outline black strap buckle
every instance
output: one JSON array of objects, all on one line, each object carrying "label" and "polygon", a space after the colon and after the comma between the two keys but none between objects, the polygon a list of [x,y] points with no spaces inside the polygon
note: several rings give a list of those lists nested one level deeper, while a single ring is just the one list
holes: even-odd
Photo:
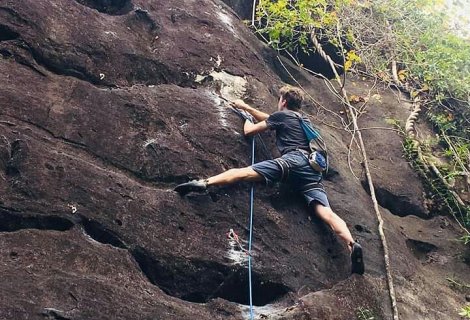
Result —
[{"label": "black strap buckle", "polygon": [[281,158],[274,159],[280,167],[281,169],[281,182],[286,182],[288,178],[289,174],[289,165],[285,160]]}]

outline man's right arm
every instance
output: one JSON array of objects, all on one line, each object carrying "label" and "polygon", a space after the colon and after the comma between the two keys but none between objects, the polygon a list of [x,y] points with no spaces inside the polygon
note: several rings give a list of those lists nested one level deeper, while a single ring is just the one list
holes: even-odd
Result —
[{"label": "man's right arm", "polygon": [[234,107],[239,109],[244,110],[251,114],[258,122],[266,120],[269,116],[269,114],[265,113],[254,108],[245,103],[243,100],[238,99],[232,102],[234,106]]}]

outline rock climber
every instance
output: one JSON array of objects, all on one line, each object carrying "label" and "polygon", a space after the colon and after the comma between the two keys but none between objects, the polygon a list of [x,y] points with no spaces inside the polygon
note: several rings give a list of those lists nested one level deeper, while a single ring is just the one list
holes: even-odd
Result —
[{"label": "rock climber", "polygon": [[303,116],[299,113],[303,99],[303,93],[299,88],[291,86],[284,86],[279,91],[278,110],[270,115],[248,105],[242,100],[236,100],[231,103],[233,107],[248,113],[257,121],[256,124],[247,119],[244,124],[244,134],[250,136],[269,129],[276,131],[276,145],[281,153],[281,157],[273,160],[266,160],[244,168],[233,168],[214,176],[204,179],[192,181],[178,185],[174,190],[183,195],[192,192],[204,192],[210,186],[221,186],[231,184],[240,181],[264,182],[269,185],[278,182],[286,182],[296,190],[302,193],[309,206],[317,216],[332,229],[347,246],[351,255],[351,273],[364,274],[363,250],[360,244],[355,242],[345,222],[331,208],[324,187],[321,183],[322,175],[311,167],[308,160],[309,148],[309,143],[299,121],[299,116],[310,123],[307,117]]}]

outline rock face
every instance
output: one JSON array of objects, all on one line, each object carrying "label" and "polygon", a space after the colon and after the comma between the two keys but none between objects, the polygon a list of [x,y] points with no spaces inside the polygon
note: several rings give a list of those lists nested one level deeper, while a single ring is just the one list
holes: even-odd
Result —
[{"label": "rock face", "polygon": [[[0,239],[1,270],[0,319],[247,319],[248,289],[246,255],[225,236],[232,227],[245,245],[248,234],[248,185],[243,183],[181,198],[171,188],[189,179],[208,176],[229,168],[250,165],[250,140],[242,136],[241,121],[225,104],[223,98],[244,94],[247,101],[267,112],[275,111],[277,89],[285,82],[292,82],[287,69],[320,105],[305,106],[323,132],[333,158],[333,172],[325,182],[333,209],[345,219],[356,237],[365,246],[367,270],[364,276],[351,276],[347,250],[324,225],[309,213],[301,198],[284,189],[257,186],[255,201],[253,300],[257,319],[352,319],[365,309],[381,319],[390,319],[391,309],[384,277],[383,255],[371,200],[363,186],[359,153],[351,152],[352,175],[347,161],[351,135],[342,128],[341,106],[322,81],[303,73],[262,45],[223,1],[68,0],[16,1],[0,0]],[[461,283],[470,283],[468,265],[459,258],[463,248],[457,243],[447,241],[458,234],[451,219],[433,216],[423,205],[422,186],[401,155],[401,137],[392,130],[372,129],[364,130],[389,244],[401,319],[455,319],[456,310],[465,303],[465,292],[449,288],[445,278],[452,276]],[[372,88],[372,83],[351,79],[348,89],[356,94],[377,91],[360,120],[362,127],[389,127],[385,118],[406,119],[406,106],[397,102],[392,92]],[[271,133],[262,135],[270,154],[277,155]],[[259,146],[257,161],[269,157]],[[233,9],[248,10],[232,1]]]}]

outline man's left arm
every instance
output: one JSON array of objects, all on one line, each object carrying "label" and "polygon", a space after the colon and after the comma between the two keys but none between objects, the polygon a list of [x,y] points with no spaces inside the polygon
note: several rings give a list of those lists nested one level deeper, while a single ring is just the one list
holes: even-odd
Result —
[{"label": "man's left arm", "polygon": [[248,136],[256,134],[264,131],[268,129],[268,125],[267,125],[266,121],[262,121],[257,123],[252,123],[251,121],[247,120],[246,119],[244,126],[244,134]]},{"label": "man's left arm", "polygon": [[262,121],[267,119],[270,115],[250,106],[240,99],[236,100],[232,101],[232,106],[236,107],[235,108],[247,111],[250,114],[258,121]]}]

